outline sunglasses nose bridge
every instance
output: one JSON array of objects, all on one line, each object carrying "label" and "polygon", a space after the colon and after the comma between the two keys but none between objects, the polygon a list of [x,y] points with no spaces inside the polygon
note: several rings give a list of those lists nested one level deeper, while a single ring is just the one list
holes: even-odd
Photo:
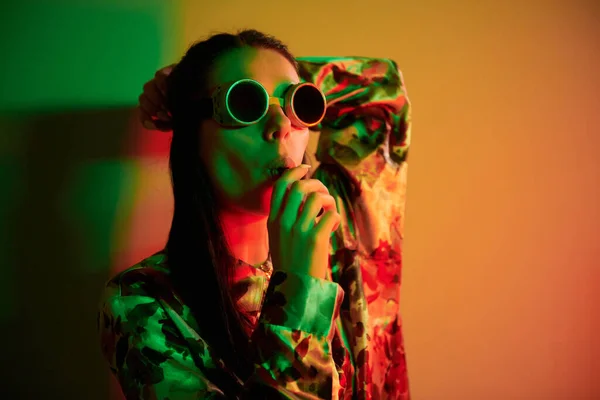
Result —
[{"label": "sunglasses nose bridge", "polygon": [[284,100],[281,98],[277,97],[269,96],[268,103],[268,107],[272,106],[270,105],[275,105],[279,106],[283,108],[284,106]]}]

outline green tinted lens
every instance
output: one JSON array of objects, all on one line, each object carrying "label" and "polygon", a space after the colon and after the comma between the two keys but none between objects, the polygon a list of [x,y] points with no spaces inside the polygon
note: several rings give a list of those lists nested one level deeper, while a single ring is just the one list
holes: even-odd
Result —
[{"label": "green tinted lens", "polygon": [[264,116],[268,108],[268,95],[265,90],[258,82],[250,80],[241,80],[231,87],[227,96],[227,107],[230,114],[233,118],[243,123],[248,124],[256,122]]}]

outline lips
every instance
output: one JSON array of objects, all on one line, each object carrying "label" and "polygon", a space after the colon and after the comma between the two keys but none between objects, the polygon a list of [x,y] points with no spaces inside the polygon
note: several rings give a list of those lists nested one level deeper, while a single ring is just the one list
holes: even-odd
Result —
[{"label": "lips", "polygon": [[278,157],[267,164],[266,168],[267,172],[270,177],[277,178],[281,176],[286,170],[296,167],[296,164],[291,157]]}]

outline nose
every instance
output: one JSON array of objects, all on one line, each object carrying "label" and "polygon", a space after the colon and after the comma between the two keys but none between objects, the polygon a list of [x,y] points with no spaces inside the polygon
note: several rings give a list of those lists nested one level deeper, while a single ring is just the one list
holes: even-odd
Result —
[{"label": "nose", "polygon": [[267,116],[268,118],[265,130],[266,139],[269,141],[276,139],[283,139],[287,137],[291,132],[292,128],[291,122],[284,112],[280,105],[271,105],[268,112]]}]

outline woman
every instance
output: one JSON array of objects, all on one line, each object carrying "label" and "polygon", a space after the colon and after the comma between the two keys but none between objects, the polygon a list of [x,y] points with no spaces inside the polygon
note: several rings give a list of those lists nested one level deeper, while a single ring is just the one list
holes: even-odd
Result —
[{"label": "woman", "polygon": [[[157,106],[162,100],[160,75],[145,86],[140,107],[150,113],[154,124],[173,131],[170,160],[174,198],[174,215],[166,248],[110,280],[104,294],[99,319],[102,349],[127,398],[369,398],[376,390],[378,398],[409,398],[404,386],[399,393],[393,381],[405,378],[405,373],[380,373],[388,387],[371,387],[371,370],[389,368],[369,363],[365,330],[357,297],[365,294],[354,285],[343,289],[338,282],[348,283],[361,267],[352,260],[344,277],[331,270],[329,253],[344,254],[339,242],[329,243],[341,220],[334,197],[319,179],[307,179],[306,152],[310,127],[320,123],[322,115],[316,88],[301,85],[297,62],[282,42],[251,29],[235,35],[220,34],[192,46],[168,76],[165,109],[158,113]],[[338,318],[343,299],[348,315],[345,322]],[[347,321],[359,321],[348,331]]]}]

